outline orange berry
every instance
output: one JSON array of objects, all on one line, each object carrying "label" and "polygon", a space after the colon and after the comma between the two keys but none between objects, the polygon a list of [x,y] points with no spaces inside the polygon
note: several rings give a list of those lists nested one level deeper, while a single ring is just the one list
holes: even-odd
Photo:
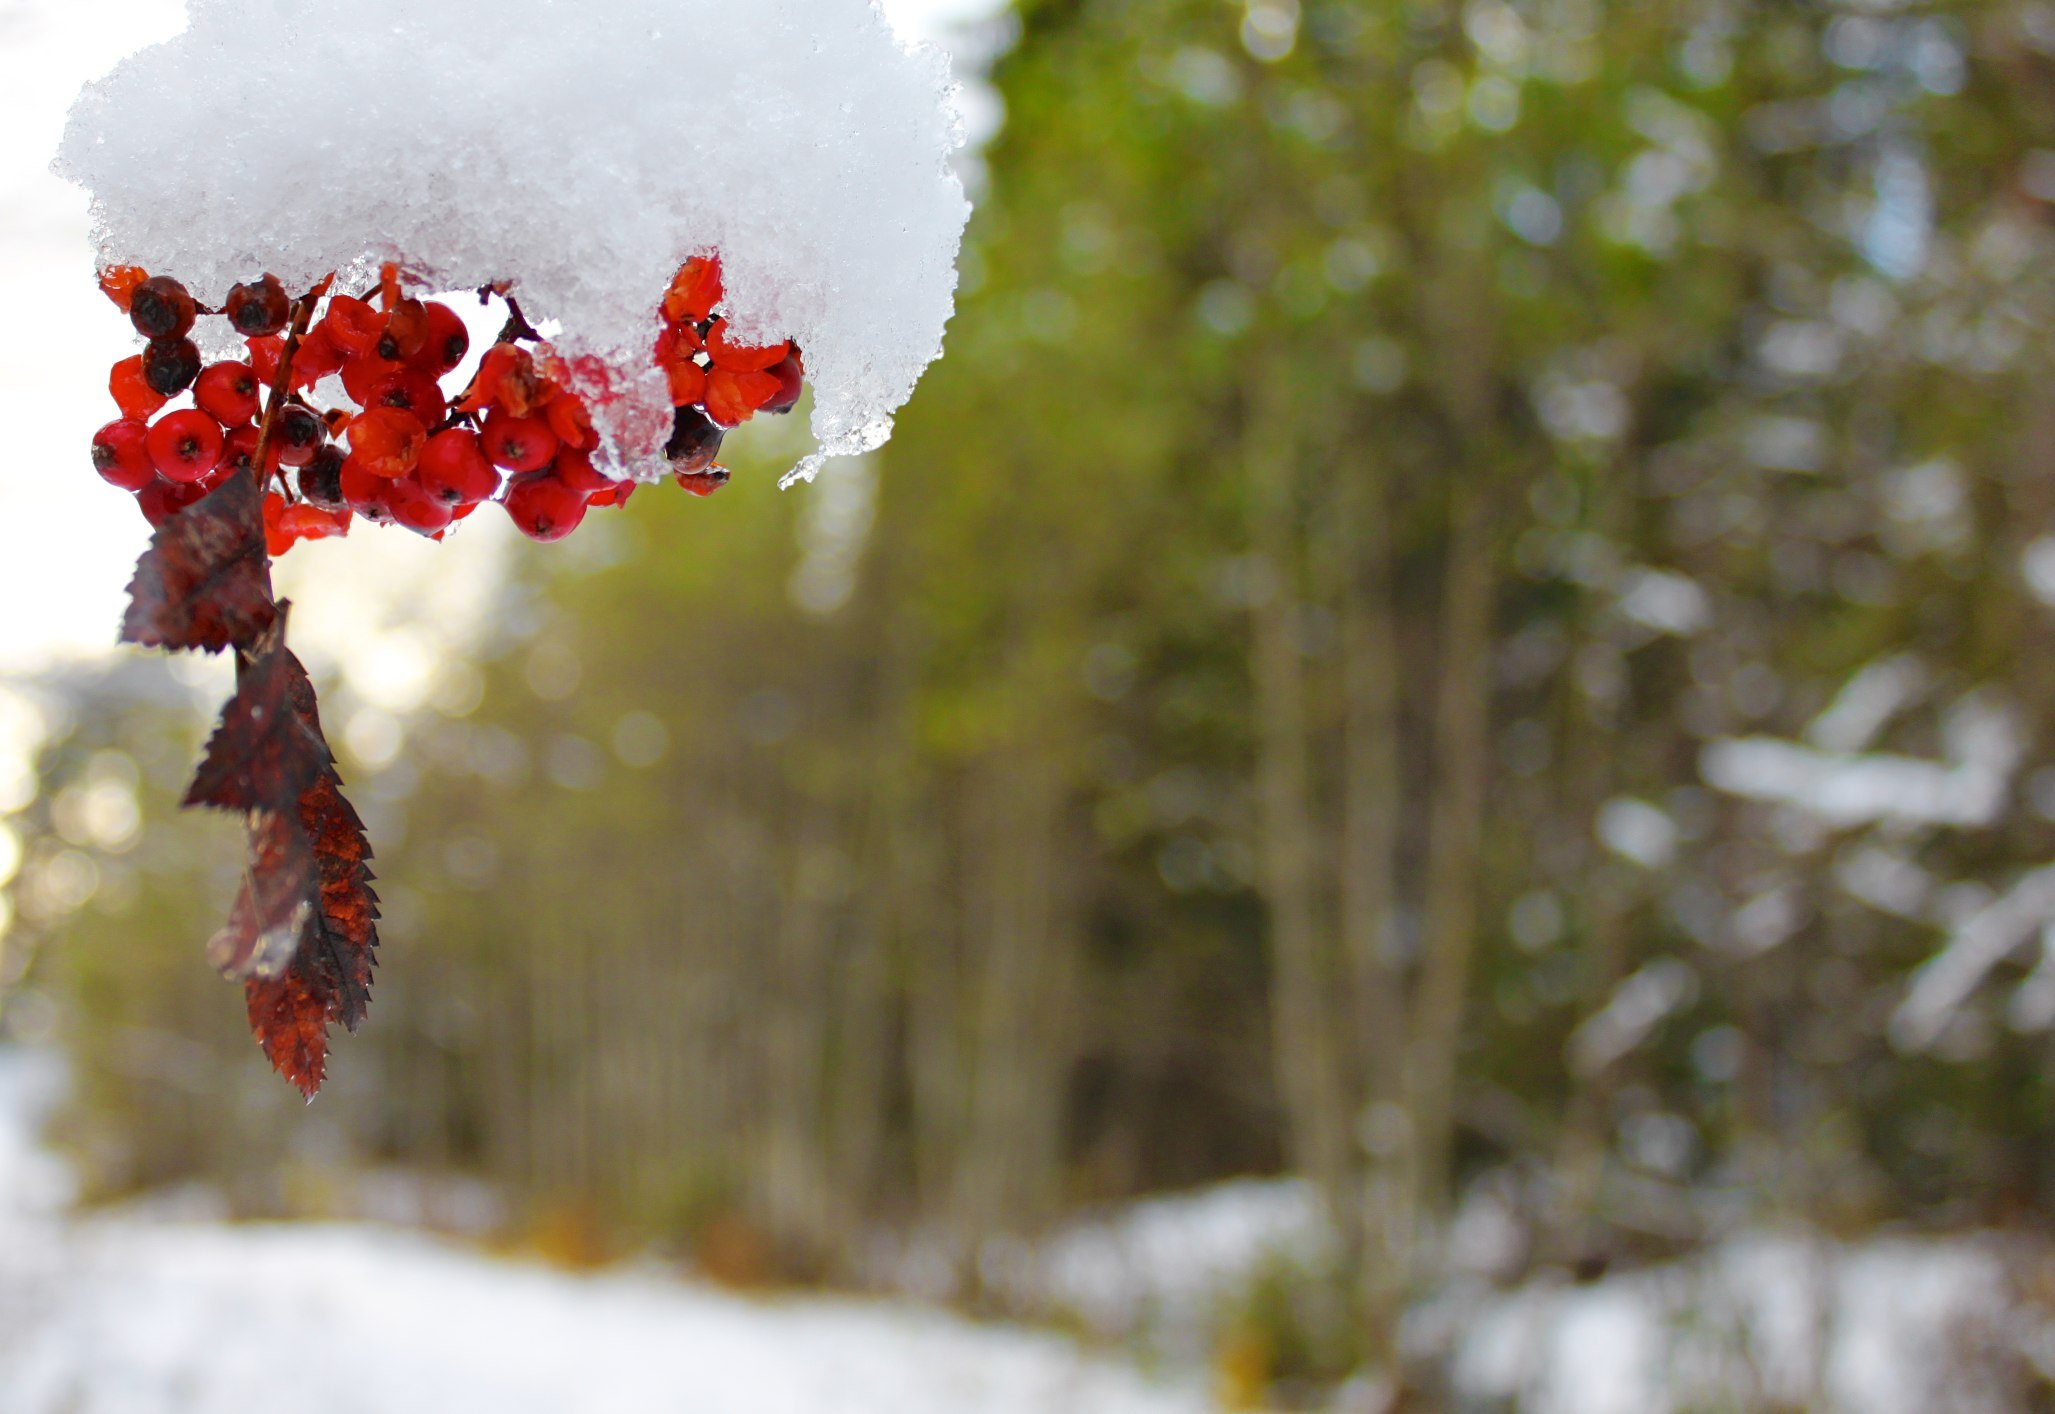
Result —
[{"label": "orange berry", "polygon": [[723,296],[719,256],[689,259],[675,277],[663,302],[663,310],[666,320],[674,324],[705,321]]},{"label": "orange berry", "polygon": [[706,370],[694,363],[682,362],[665,365],[664,369],[669,384],[671,401],[674,407],[699,404],[706,395],[708,383]]},{"label": "orange berry", "polygon": [[718,368],[708,375],[704,407],[709,417],[720,426],[733,427],[749,420],[755,411],[780,393],[782,385],[778,378],[761,371],[735,371]]},{"label": "orange berry", "polygon": [[405,476],[416,466],[428,440],[427,428],[413,413],[397,407],[378,407],[365,412],[350,423],[347,433],[352,459],[373,475],[390,479]]},{"label": "orange berry", "polygon": [[119,361],[112,366],[109,385],[111,396],[125,417],[146,420],[162,408],[168,399],[150,387],[144,375],[142,355],[136,355]]},{"label": "orange berry", "polygon": [[597,445],[598,439],[583,399],[573,394],[561,393],[546,404],[545,417],[551,429],[565,446],[580,451],[589,450]]},{"label": "orange berry", "polygon": [[727,334],[727,320],[716,320],[709,329],[706,338],[706,348],[715,367],[741,372],[762,371],[782,362],[790,352],[789,340],[768,346],[754,346],[731,341]]},{"label": "orange berry", "polygon": [[99,273],[99,288],[124,314],[129,311],[134,290],[149,278],[148,273],[139,266],[111,266]]}]

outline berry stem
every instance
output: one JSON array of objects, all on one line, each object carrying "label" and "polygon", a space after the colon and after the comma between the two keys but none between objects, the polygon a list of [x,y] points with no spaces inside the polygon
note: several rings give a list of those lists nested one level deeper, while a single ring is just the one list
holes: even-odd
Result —
[{"label": "berry stem", "polygon": [[[261,486],[265,478],[264,469],[279,417],[289,397],[293,362],[302,338],[310,326],[314,310],[333,282],[332,273],[321,281],[297,302],[274,375],[260,428],[258,441],[252,464],[252,474]],[[278,476],[281,489],[290,498],[291,492],[281,467]]]}]

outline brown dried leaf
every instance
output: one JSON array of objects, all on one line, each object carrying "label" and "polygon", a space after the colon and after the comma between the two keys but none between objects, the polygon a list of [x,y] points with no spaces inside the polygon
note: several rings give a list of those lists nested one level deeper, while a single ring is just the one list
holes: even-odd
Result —
[{"label": "brown dried leaf", "polygon": [[261,513],[262,493],[253,476],[238,474],[195,504],[170,517],[155,531],[129,586],[130,603],[121,631],[122,641],[144,646],[217,652],[232,646],[253,644],[272,624],[277,613],[272,600]]}]

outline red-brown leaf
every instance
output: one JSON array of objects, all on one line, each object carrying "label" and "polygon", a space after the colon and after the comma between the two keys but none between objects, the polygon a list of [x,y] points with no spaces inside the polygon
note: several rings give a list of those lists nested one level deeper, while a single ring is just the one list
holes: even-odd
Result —
[{"label": "red-brown leaf", "polygon": [[236,475],[201,500],[167,519],[154,533],[129,586],[130,601],[121,632],[121,641],[152,647],[218,652],[231,646],[252,644],[275,621],[261,515],[262,492],[251,475]]},{"label": "red-brown leaf", "polygon": [[275,981],[253,978],[246,983],[246,998],[252,1029],[275,1070],[311,1100],[320,1089],[325,1073],[330,1003],[295,966]]},{"label": "red-brown leaf", "polygon": [[341,782],[332,769],[323,773],[301,798],[302,821],[314,846],[319,880],[319,904],[310,920],[294,969],[305,973],[313,991],[330,999],[329,1015],[354,1033],[367,1016],[377,940],[378,901],[369,864],[372,854],[362,821],[341,792]]},{"label": "red-brown leaf", "polygon": [[244,881],[225,925],[208,944],[208,960],[230,980],[281,977],[301,949],[317,909],[316,861],[298,812],[253,811],[249,819],[249,856]]},{"label": "red-brown leaf", "polygon": [[267,635],[257,654],[239,661],[236,692],[227,705],[183,803],[226,810],[294,816],[299,800],[332,760],[312,711],[313,689],[302,664],[282,643],[285,608],[280,605],[276,632]]}]

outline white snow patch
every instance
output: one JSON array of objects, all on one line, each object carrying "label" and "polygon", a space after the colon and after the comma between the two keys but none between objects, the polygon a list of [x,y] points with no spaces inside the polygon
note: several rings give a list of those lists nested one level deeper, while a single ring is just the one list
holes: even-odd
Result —
[{"label": "white snow patch", "polygon": [[984,1326],[910,1306],[837,1300],[755,1301],[639,1271],[583,1277],[492,1260],[428,1237],[361,1226],[251,1227],[128,1216],[64,1224],[51,1209],[64,1196],[63,1168],[34,1147],[33,1122],[58,1076],[46,1058],[0,1048],[0,1409],[10,1414],[213,1414],[283,1406],[302,1414],[620,1414],[1197,1414],[1212,1406],[1193,1388],[1154,1382],[1055,1336]]},{"label": "white snow patch", "polygon": [[622,378],[615,399],[590,399],[620,458],[646,466],[668,433],[671,416],[664,380],[650,360],[660,299],[686,257],[718,250],[737,336],[799,341],[814,392],[813,431],[826,455],[850,455],[881,445],[924,367],[936,358],[953,304],[954,262],[969,207],[948,161],[962,140],[947,60],[936,48],[904,45],[867,0],[583,0],[191,0],[187,31],[132,56],[79,96],[58,154],[58,171],[91,192],[100,259],[178,277],[208,304],[267,269],[298,290],[334,270],[354,289],[389,259],[434,289],[465,289],[510,279],[533,317],[561,321],[564,353],[600,355]]}]

